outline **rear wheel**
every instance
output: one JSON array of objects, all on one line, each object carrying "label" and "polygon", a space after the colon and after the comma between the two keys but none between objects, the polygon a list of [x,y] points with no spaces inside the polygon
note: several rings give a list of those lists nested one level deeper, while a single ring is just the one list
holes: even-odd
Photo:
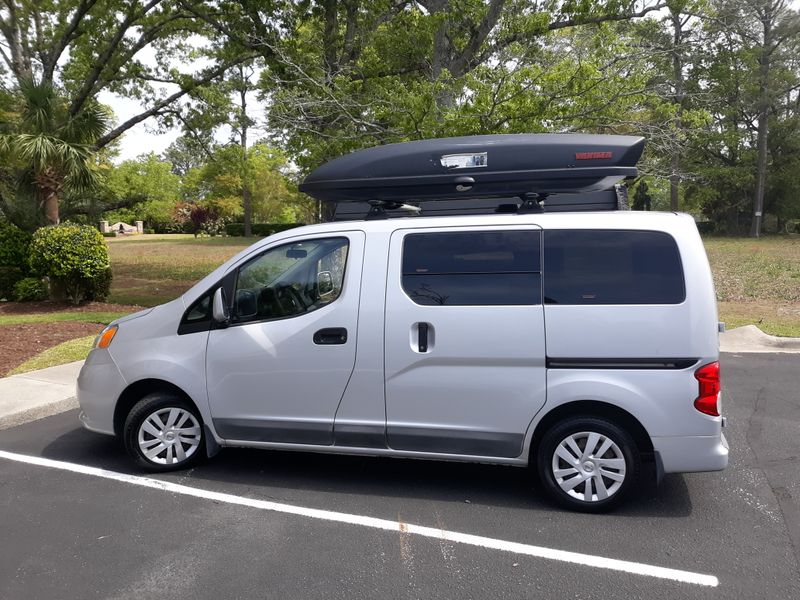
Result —
[{"label": "rear wheel", "polygon": [[635,443],[628,432],[611,421],[597,417],[573,417],[558,423],[545,434],[539,446],[537,464],[540,479],[545,490],[551,498],[563,506],[577,511],[598,512],[608,510],[619,504],[634,485],[639,473],[641,460]]},{"label": "rear wheel", "polygon": [[123,439],[127,452],[139,466],[151,471],[167,471],[185,468],[199,459],[204,453],[204,437],[202,421],[195,407],[178,396],[162,393],[154,393],[146,396],[132,408],[126,419],[123,431]]}]

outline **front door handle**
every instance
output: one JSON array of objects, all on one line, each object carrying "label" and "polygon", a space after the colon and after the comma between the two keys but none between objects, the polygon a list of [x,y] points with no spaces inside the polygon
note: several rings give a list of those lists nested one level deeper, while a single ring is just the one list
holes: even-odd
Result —
[{"label": "front door handle", "polygon": [[339,345],[347,343],[347,330],[344,328],[325,328],[314,333],[313,338],[314,344],[321,345]]}]

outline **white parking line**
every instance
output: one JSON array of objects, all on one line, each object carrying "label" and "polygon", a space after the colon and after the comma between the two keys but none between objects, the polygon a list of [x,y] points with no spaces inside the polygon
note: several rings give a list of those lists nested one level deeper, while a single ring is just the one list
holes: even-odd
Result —
[{"label": "white parking line", "polygon": [[203,499],[264,510],[384,530],[402,532],[479,547],[509,552],[517,554],[604,569],[699,585],[715,587],[720,583],[715,576],[598,556],[560,550],[480,536],[365,516],[310,508],[243,497],[225,493],[216,492],[146,477],[125,474],[84,465],[1,451],[0,458],[12,461],[62,470]]}]

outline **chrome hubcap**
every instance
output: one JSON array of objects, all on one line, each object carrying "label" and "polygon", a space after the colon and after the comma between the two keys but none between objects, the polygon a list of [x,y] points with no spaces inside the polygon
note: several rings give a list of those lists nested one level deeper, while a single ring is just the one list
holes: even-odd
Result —
[{"label": "chrome hubcap", "polygon": [[618,445],[609,438],[596,432],[581,432],[572,434],[561,441],[554,452],[552,459],[552,471],[556,481],[563,491],[572,497],[585,502],[595,502],[606,499],[618,491],[624,482],[626,471],[626,461]]},{"label": "chrome hubcap", "polygon": [[148,416],[142,423],[138,431],[138,442],[139,448],[143,455],[153,463],[167,465],[183,462],[193,455],[200,446],[201,438],[201,429],[198,421],[191,413],[184,409],[175,407],[159,409]]}]

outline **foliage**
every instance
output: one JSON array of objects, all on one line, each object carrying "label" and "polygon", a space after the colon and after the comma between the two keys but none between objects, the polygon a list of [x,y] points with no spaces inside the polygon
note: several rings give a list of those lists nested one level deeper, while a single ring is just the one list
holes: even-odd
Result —
[{"label": "foliage", "polygon": [[14,285],[13,296],[15,300],[19,302],[32,301],[39,301],[48,299],[49,291],[47,285],[41,278],[28,277],[20,280]]},{"label": "foliage", "polygon": [[14,266],[4,266],[0,265],[0,299],[13,299],[14,295],[14,285],[25,277],[25,274],[21,268]]},{"label": "foliage", "polygon": [[[253,223],[252,230],[253,235],[264,237],[277,233],[305,225],[304,223]],[[244,223],[228,223],[225,228],[226,233],[231,236],[244,236]]]},{"label": "foliage", "polygon": [[0,217],[0,266],[9,266],[25,268],[27,261],[28,251],[32,237],[29,232],[22,230]]},{"label": "foliage", "polygon": [[196,237],[202,233],[207,234],[213,237],[224,233],[225,224],[230,219],[224,214],[225,210],[220,206],[224,203],[213,201],[214,200],[201,203],[183,203],[178,205],[175,210],[175,221],[184,225]]},{"label": "foliage", "polygon": [[15,284],[26,276],[28,269],[27,261],[28,251],[31,241],[31,234],[18,228],[4,219],[0,217],[0,298],[13,298]]},{"label": "foliage", "polygon": [[132,224],[137,220],[142,220],[148,227],[162,231],[168,231],[173,219],[173,210],[180,198],[181,182],[180,177],[172,172],[171,164],[161,160],[153,153],[149,153],[132,160],[128,160],[109,170],[105,182],[105,188],[107,192],[107,203],[117,208],[104,214],[104,218],[110,222],[122,221]]},{"label": "foliage", "polygon": [[112,267],[109,267],[102,271],[95,277],[91,281],[87,288],[84,299],[88,301],[105,302],[110,294],[113,277]]},{"label": "foliage", "polygon": [[92,226],[64,225],[41,228],[34,233],[30,249],[30,264],[34,273],[50,278],[51,292],[57,295],[62,291],[74,304],[78,304],[89,296],[98,293],[102,294],[102,285],[106,278],[110,278],[108,253],[104,239],[100,233]]},{"label": "foliage", "polygon": [[59,224],[59,200],[66,191],[78,192],[93,186],[96,178],[91,163],[91,146],[107,129],[109,120],[106,111],[96,103],[88,103],[77,113],[71,113],[65,100],[50,83],[36,84],[30,79],[20,81],[17,97],[17,118],[0,133],[0,178],[13,182],[20,192],[33,190],[37,201],[43,208],[44,221],[49,224]]}]

